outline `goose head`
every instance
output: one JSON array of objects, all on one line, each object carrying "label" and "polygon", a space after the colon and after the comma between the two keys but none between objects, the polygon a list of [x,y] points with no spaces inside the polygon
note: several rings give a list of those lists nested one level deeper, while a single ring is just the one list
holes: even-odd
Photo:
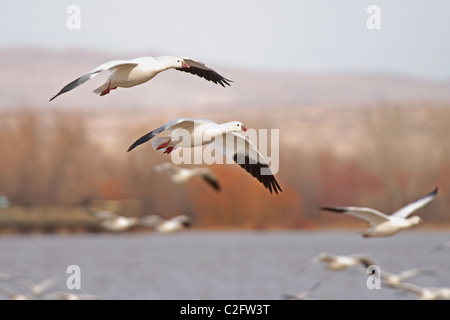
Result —
[{"label": "goose head", "polygon": [[423,220],[418,216],[414,216],[412,217],[408,219],[407,219],[410,225],[412,226],[416,226],[423,223]]},{"label": "goose head", "polygon": [[190,66],[186,63],[184,59],[180,57],[174,57],[174,61],[173,61],[175,65],[175,68],[190,68]]},{"label": "goose head", "polygon": [[242,122],[238,121],[233,121],[223,124],[227,132],[240,132],[244,131],[244,132],[248,130],[243,124]]}]

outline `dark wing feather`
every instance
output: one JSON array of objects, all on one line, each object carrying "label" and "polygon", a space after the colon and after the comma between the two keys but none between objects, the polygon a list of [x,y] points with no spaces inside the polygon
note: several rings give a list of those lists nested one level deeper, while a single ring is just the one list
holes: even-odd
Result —
[{"label": "dark wing feather", "polygon": [[84,75],[76,79],[65,86],[54,96],[48,101],[51,101],[57,97],[58,96],[75,88],[79,86],[91,78],[92,78],[92,76],[104,70],[100,70],[98,71],[90,74]]},{"label": "dark wing feather", "polygon": [[[282,191],[282,190],[277,181],[273,175],[261,175],[262,168],[267,168],[264,170],[270,170],[268,164],[263,164],[259,162],[255,163],[251,163],[250,158],[246,155],[236,153],[233,158],[233,160],[254,177],[259,181],[272,193],[273,191],[278,195],[278,191]],[[241,161],[243,157],[245,161]]]},{"label": "dark wing feather", "polygon": [[139,145],[144,143],[148,141],[160,132],[156,132],[159,128],[157,129],[152,131],[144,135],[138,139],[131,145],[127,151],[128,152],[129,152]]},{"label": "dark wing feather", "polygon": [[56,98],[56,97],[77,87],[84,83],[88,80],[95,76],[99,73],[106,70],[114,68],[119,66],[126,65],[136,66],[138,63],[131,60],[114,60],[105,63],[88,72],[88,73],[76,79],[65,86],[54,96],[49,100],[51,101]]},{"label": "dark wing feather", "polygon": [[229,86],[230,86],[230,82],[234,82],[230,80],[225,78],[215,71],[210,69],[204,69],[196,67],[190,67],[188,68],[176,68],[176,70],[187,72],[196,75],[209,81],[211,81],[215,83],[215,84],[219,84],[223,87],[225,87],[225,84]]},{"label": "dark wing feather", "polygon": [[148,141],[158,134],[166,130],[170,130],[171,128],[182,127],[186,125],[186,124],[190,124],[194,125],[195,120],[187,118],[177,118],[175,119],[170,121],[164,125],[148,133],[141,137],[132,144],[127,151],[128,152],[132,150],[139,145],[144,143]]},{"label": "dark wing feather", "polygon": [[341,213],[343,213],[349,211],[345,208],[335,207],[321,207],[320,209],[322,210],[334,212]]},{"label": "dark wing feather", "polygon": [[206,174],[202,176],[204,180],[212,186],[215,190],[220,191],[221,189],[219,184],[217,180],[212,177],[212,176]]}]

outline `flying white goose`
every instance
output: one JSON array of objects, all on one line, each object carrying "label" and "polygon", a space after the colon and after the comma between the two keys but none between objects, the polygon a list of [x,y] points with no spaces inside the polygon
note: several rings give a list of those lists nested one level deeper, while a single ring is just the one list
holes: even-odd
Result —
[{"label": "flying white goose", "polygon": [[448,240],[444,242],[436,245],[433,247],[433,251],[438,251],[448,249],[450,249],[450,240]]},{"label": "flying white goose", "polygon": [[404,282],[400,282],[395,287],[402,290],[413,293],[417,295],[418,300],[450,300],[450,288],[444,287],[421,287],[410,283]]},{"label": "flying white goose", "polygon": [[48,289],[55,285],[57,278],[55,277],[48,278],[40,282],[35,282],[27,278],[21,276],[17,276],[8,274],[0,274],[0,280],[5,281],[12,283],[17,284],[28,289],[31,295],[37,298],[42,297]]},{"label": "flying white goose", "polygon": [[[395,287],[399,284],[404,282],[405,280],[422,275],[434,275],[437,273],[433,270],[414,268],[416,269],[411,269],[403,271],[397,274],[391,273],[387,271],[383,268],[380,268],[380,277],[383,283],[391,287]],[[366,268],[374,264],[373,262],[364,260],[363,259],[362,263]]]},{"label": "flying white goose", "polygon": [[166,172],[169,176],[170,180],[175,183],[180,184],[186,183],[196,176],[198,176],[202,178],[217,191],[220,191],[220,186],[218,182],[217,178],[212,171],[208,168],[182,168],[166,161],[165,163],[154,166],[154,170],[158,171],[162,171]]},{"label": "flying white goose", "polygon": [[[254,145],[246,138],[235,133],[247,130],[241,122],[237,121],[233,121],[221,124],[208,120],[202,119],[198,120],[186,118],[177,118],[154,130],[146,134],[137,140],[129,147],[128,152],[132,150],[136,147],[152,139],[152,145],[155,150],[161,150],[168,154],[178,147],[189,148],[206,145],[210,145],[216,150],[220,151],[228,157],[232,159],[259,181],[272,193],[272,191],[278,194],[278,191],[282,191],[279,185],[271,171],[266,161]],[[167,130],[171,131],[170,135],[165,137],[153,137]],[[189,135],[189,139],[185,135],[186,131]]]},{"label": "flying white goose", "polygon": [[422,207],[434,199],[438,191],[438,187],[435,190],[423,197],[401,208],[390,215],[387,215],[381,212],[371,208],[361,207],[321,207],[321,210],[324,210],[339,213],[347,214],[367,221],[370,223],[371,227],[361,234],[364,238],[372,237],[387,237],[395,234],[402,230],[414,227],[423,222],[423,220],[418,216],[409,217],[410,214]]},{"label": "flying white goose", "polygon": [[127,88],[142,84],[152,79],[159,73],[165,70],[174,69],[190,73],[196,75],[221,86],[230,85],[231,80],[225,78],[212,69],[208,67],[203,63],[186,57],[174,56],[162,56],[158,57],[142,57],[130,60],[118,60],[110,61],[98,66],[87,73],[66,85],[54,96],[49,100],[51,101],[58,96],[79,86],[98,74],[103,71],[110,70],[111,73],[105,83],[93,92],[102,96],[107,94],[118,87],[122,87]]},{"label": "flying white goose", "polygon": [[432,275],[436,273],[432,270],[421,269],[415,268],[417,269],[412,269],[401,272],[397,274],[392,273],[388,272],[383,269],[380,270],[380,276],[383,283],[389,286],[393,287],[401,283],[410,278],[415,277],[422,275],[427,275],[425,274]]},{"label": "flying white goose", "polygon": [[179,231],[185,229],[191,225],[191,220],[188,216],[184,215],[177,216],[167,220],[157,215],[151,215],[141,219],[141,224],[146,226],[153,227],[157,231],[161,233],[167,233]]},{"label": "flying white goose", "polygon": [[320,286],[320,282],[316,282],[315,284],[306,290],[295,295],[291,295],[285,294],[282,296],[288,300],[310,300],[309,295],[314,291]]},{"label": "flying white goose", "polygon": [[51,300],[102,300],[99,296],[91,294],[83,293],[78,293],[80,294],[70,292],[56,291],[47,294],[43,297],[44,299]]},{"label": "flying white goose", "polygon": [[136,217],[129,217],[118,215],[110,211],[103,210],[101,211],[92,211],[91,214],[96,218],[100,219],[100,225],[105,229],[112,232],[122,232],[127,230],[135,226],[139,225],[140,219]]},{"label": "flying white goose", "polygon": [[325,263],[327,269],[335,271],[340,271],[346,269],[350,267],[361,265],[373,265],[374,263],[372,259],[367,255],[359,253],[350,255],[336,255],[324,252],[316,256],[313,260],[314,263],[321,262]]},{"label": "flying white goose", "polygon": [[0,288],[0,291],[3,295],[11,300],[35,300],[36,298],[32,296],[16,292],[12,290],[5,288]]}]

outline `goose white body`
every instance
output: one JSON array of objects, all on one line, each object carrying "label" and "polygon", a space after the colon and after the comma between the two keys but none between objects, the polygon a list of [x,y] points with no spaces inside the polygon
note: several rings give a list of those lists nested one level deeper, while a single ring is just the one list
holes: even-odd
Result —
[{"label": "goose white body", "polygon": [[230,85],[231,80],[225,78],[212,69],[200,62],[186,57],[176,56],[161,56],[159,57],[144,57],[128,60],[115,60],[104,63],[91,70],[82,76],[74,80],[65,86],[55,95],[49,100],[51,101],[60,95],[74,89],[100,73],[109,70],[111,73],[104,83],[93,92],[102,96],[119,87],[128,88],[142,84],[149,81],[161,72],[170,69],[174,69],[190,73],[198,76],[221,86]]},{"label": "goose white body", "polygon": [[[216,150],[220,152],[237,163],[245,170],[261,182],[271,193],[274,192],[282,191],[270,169],[267,162],[251,141],[236,133],[247,130],[241,122],[235,121],[219,124],[210,120],[204,119],[176,118],[162,126],[149,132],[138,139],[129,147],[128,152],[140,145],[151,140],[154,149],[163,151],[168,154],[172,152],[174,148],[189,148],[210,145]],[[165,131],[171,131],[168,136],[159,137],[158,135]],[[231,146],[225,143],[225,141],[235,141]]]},{"label": "goose white body", "polygon": [[354,216],[355,217],[369,222],[371,227],[362,233],[362,236],[366,238],[373,237],[389,237],[399,232],[419,225],[423,220],[418,216],[409,216],[414,212],[427,204],[433,200],[439,190],[437,188],[425,196],[424,196],[404,206],[390,215],[381,212],[371,208],[361,207],[320,207],[323,210]]}]

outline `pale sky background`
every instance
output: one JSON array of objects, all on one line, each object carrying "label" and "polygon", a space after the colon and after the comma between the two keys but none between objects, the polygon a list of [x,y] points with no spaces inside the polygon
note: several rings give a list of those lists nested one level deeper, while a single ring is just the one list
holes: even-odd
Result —
[{"label": "pale sky background", "polygon": [[[53,49],[84,48],[128,54],[134,53],[189,56],[212,65],[244,68],[252,70],[271,70],[309,72],[378,72],[441,80],[450,80],[450,0],[291,0],[229,0],[225,1],[205,0],[182,1],[178,0],[151,1],[137,0],[118,1],[108,0],[85,1],[81,0],[4,0],[0,8],[0,49],[16,46],[34,46]],[[369,15],[366,11],[369,5],[378,5],[381,10],[381,30],[369,30],[365,24]],[[81,11],[81,30],[70,30],[65,26],[69,15],[66,11],[69,5],[78,5]],[[123,59],[136,57],[127,55]]]}]

